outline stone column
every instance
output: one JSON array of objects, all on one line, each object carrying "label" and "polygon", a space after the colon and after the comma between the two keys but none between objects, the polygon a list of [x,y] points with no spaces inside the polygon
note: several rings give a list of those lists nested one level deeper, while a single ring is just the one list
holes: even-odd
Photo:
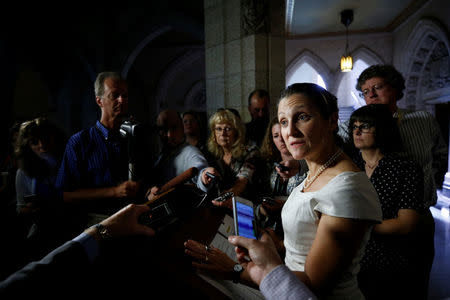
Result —
[{"label": "stone column", "polygon": [[273,108],[285,83],[285,49],[284,26],[285,5],[283,0],[204,0],[205,14],[205,44],[207,112],[209,117],[217,109],[221,107],[234,108],[239,111],[244,122],[248,122],[250,118],[247,107],[247,101],[248,95],[253,89],[260,88],[268,90],[271,96],[271,104]]},{"label": "stone column", "polygon": [[[450,206],[450,142],[449,142],[448,163],[448,169],[444,179],[442,191],[442,194],[447,198],[446,201],[449,206]],[[449,133],[449,141],[450,141],[450,131]],[[450,119],[449,121],[449,129],[450,127]]]}]

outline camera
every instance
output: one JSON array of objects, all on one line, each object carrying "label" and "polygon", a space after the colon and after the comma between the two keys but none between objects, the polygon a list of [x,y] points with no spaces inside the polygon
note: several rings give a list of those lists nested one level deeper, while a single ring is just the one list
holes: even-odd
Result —
[{"label": "camera", "polygon": [[122,137],[132,137],[136,135],[136,132],[139,124],[135,122],[130,120],[127,120],[123,122],[120,127],[120,133]]}]

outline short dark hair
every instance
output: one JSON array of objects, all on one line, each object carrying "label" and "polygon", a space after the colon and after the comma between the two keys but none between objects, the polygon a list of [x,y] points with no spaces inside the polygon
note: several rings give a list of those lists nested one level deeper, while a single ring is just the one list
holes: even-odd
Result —
[{"label": "short dark hair", "polygon": [[396,100],[400,100],[403,96],[403,91],[405,88],[405,82],[404,78],[400,72],[395,69],[392,65],[374,65],[365,69],[361,74],[357,80],[356,88],[358,91],[362,91],[361,86],[368,80],[375,77],[380,77],[384,79],[386,83],[393,87],[397,91],[397,95]]},{"label": "short dark hair", "polygon": [[387,154],[402,151],[402,146],[398,126],[396,120],[392,115],[392,113],[387,104],[370,104],[361,107],[353,112],[349,120],[348,126],[349,134],[349,144],[354,147],[353,132],[352,128],[355,122],[367,123],[374,127],[375,127],[375,145],[380,149],[383,154]]},{"label": "short dark hair", "polygon": [[200,117],[198,113],[198,112],[191,110],[187,110],[189,111],[184,112],[181,117],[184,118],[185,115],[192,115],[194,118],[199,124],[200,126],[201,124],[202,126]]},{"label": "short dark hair", "polygon": [[248,106],[252,105],[251,104],[251,98],[256,94],[258,98],[263,98],[267,97],[269,100],[270,102],[270,97],[268,91],[267,91],[263,89],[255,89],[249,94],[248,99]]},{"label": "short dark hair", "polygon": [[333,113],[339,113],[337,98],[332,94],[325,89],[318,85],[313,83],[294,83],[287,87],[281,94],[280,101],[283,99],[295,94],[302,94],[309,98],[313,100],[315,104],[319,109],[321,116],[325,119],[329,119]]}]

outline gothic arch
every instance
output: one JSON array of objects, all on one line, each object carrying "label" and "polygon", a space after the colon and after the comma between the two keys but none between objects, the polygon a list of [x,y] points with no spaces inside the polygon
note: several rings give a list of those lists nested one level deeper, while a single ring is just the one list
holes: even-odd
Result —
[{"label": "gothic arch", "polygon": [[206,90],[205,81],[203,80],[199,80],[194,83],[186,94],[184,98],[185,98],[185,110],[202,111],[206,111]]},{"label": "gothic arch", "polygon": [[305,49],[299,54],[287,65],[286,70],[286,82],[288,82],[295,72],[303,63],[307,63],[319,73],[324,81],[328,90],[333,84],[332,75],[328,67],[324,61],[319,57],[309,50]]},{"label": "gothic arch", "polygon": [[125,79],[126,78],[130,69],[137,57],[145,47],[148,44],[153,40],[159,36],[163,35],[164,34],[172,29],[172,27],[168,25],[164,26],[156,29],[149,34],[141,41],[138,44],[132,51],[128,57],[122,71],[122,75]]},{"label": "gothic arch", "polygon": [[425,18],[418,21],[405,44],[403,52],[404,53],[400,68],[405,76],[405,99],[403,106],[416,110],[427,110],[433,113],[434,105],[431,104],[448,101],[450,93],[450,50],[449,37],[446,29],[436,20]]},{"label": "gothic arch", "polygon": [[[197,23],[197,22],[189,17],[176,14],[162,17],[155,19],[153,25],[149,26],[148,34],[143,37],[139,36],[129,38],[136,41],[136,45],[126,51],[126,53],[130,53],[127,57],[126,61],[122,69],[122,76],[126,78],[131,67],[144,48],[155,39],[165,34],[170,31],[176,31],[186,33],[199,40],[204,40],[204,30],[202,25]],[[156,24],[165,24],[163,25],[154,25]],[[138,31],[141,32],[142,28]]]},{"label": "gothic arch", "polygon": [[[186,52],[169,65],[166,70],[162,75],[159,80],[156,93],[155,99],[155,103],[156,107],[151,107],[151,114],[153,110],[157,112],[164,106],[170,106],[177,109],[183,109],[183,104],[168,105],[168,94],[175,80],[177,75],[186,68],[188,68],[193,65],[196,61],[200,61],[204,59],[204,50],[201,48],[191,48]],[[197,110],[206,110],[206,103],[203,103],[203,107],[197,107]],[[179,106],[181,107],[174,107]]]},{"label": "gothic arch", "polygon": [[[383,59],[374,52],[368,48],[364,46],[360,46],[351,52],[352,58],[353,56],[353,60],[354,64],[357,60],[362,60],[368,64],[369,66],[371,65],[380,64],[384,64],[384,63]],[[334,78],[335,86],[330,91],[336,94],[339,87],[342,81],[344,76],[345,76],[350,73],[345,73],[338,70],[335,74]]]}]

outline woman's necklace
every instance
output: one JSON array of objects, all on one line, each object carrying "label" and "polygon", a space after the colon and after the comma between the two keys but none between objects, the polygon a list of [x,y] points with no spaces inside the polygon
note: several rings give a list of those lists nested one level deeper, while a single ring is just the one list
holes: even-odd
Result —
[{"label": "woman's necklace", "polygon": [[377,159],[374,164],[369,164],[366,160],[365,162],[365,166],[370,169],[373,170],[376,166],[377,168],[380,159]]},{"label": "woman's necklace", "polygon": [[319,177],[321,173],[331,165],[337,158],[342,153],[342,149],[338,149],[338,151],[331,156],[318,170],[314,176],[310,179],[308,179],[310,173],[308,170],[307,176],[305,180],[304,189],[306,189]]}]

